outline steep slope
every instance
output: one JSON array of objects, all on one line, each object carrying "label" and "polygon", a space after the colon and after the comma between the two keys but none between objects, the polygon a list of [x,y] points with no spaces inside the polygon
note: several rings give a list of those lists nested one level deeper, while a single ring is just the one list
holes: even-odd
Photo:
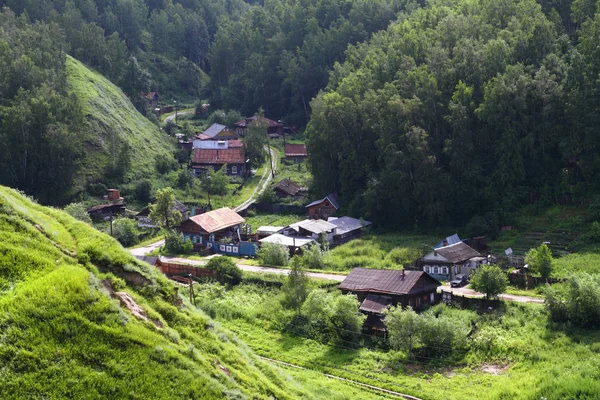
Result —
[{"label": "steep slope", "polygon": [[134,259],[113,239],[55,209],[40,206],[13,190],[0,186],[0,380],[0,399],[25,398],[148,398],[311,398],[308,394],[286,375],[256,357],[232,335],[221,329],[202,313],[186,305],[174,286],[153,268]]},{"label": "steep slope", "polygon": [[170,155],[174,147],[173,141],[155,125],[137,111],[125,94],[116,86],[100,74],[89,69],[83,64],[68,55],[66,62],[68,77],[69,89],[79,100],[83,109],[88,126],[88,131],[86,149],[86,158],[83,163],[82,174],[80,184],[101,180],[107,169],[108,164],[114,162],[119,163],[120,154],[125,146],[129,148],[130,166],[125,169],[123,179],[130,180],[155,174],[155,158],[160,155]]}]

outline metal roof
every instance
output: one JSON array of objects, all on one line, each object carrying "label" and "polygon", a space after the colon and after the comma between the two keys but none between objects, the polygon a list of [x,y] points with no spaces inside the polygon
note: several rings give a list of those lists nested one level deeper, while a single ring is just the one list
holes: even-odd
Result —
[{"label": "metal roof", "polygon": [[291,236],[287,236],[277,233],[274,234],[260,240],[258,240],[262,243],[271,243],[280,244],[284,245],[288,247],[301,247],[309,244],[315,242],[315,240],[311,238],[303,237]]},{"label": "metal roof", "polygon": [[294,196],[303,189],[301,187],[291,180],[287,178],[283,178],[274,188],[274,189],[279,190],[291,196]]},{"label": "metal roof", "polygon": [[283,229],[283,227],[275,226],[262,226],[258,228],[256,232],[259,233],[272,234],[276,233],[282,229]]},{"label": "metal roof", "polygon": [[328,221],[328,222],[338,227],[336,233],[340,235],[357,230],[361,229],[372,224],[370,221],[362,220],[346,216],[338,218]]},{"label": "metal roof", "polygon": [[[458,235],[459,234],[455,234],[445,238],[445,239],[437,243],[434,247],[434,249],[454,244],[455,244],[462,241],[461,240]],[[446,242],[446,244],[443,243]]]},{"label": "metal roof", "polygon": [[360,306],[359,310],[362,311],[381,314],[385,311],[386,308],[392,304],[392,300],[390,297],[377,295],[373,294],[369,294],[365,299]]},{"label": "metal roof", "polygon": [[286,144],[285,147],[285,157],[305,157],[309,154],[307,154],[307,149],[305,144]]},{"label": "metal roof", "polygon": [[213,123],[210,127],[203,132],[203,134],[211,138],[213,138],[219,134],[219,133],[228,128],[224,125],[216,123]]},{"label": "metal roof", "polygon": [[193,153],[192,164],[215,164],[219,165],[226,164],[245,164],[245,154],[243,148],[213,149],[208,149],[196,148]]},{"label": "metal roof", "polygon": [[319,200],[314,201],[306,206],[306,208],[308,208],[321,203],[327,200],[333,205],[336,210],[339,210],[340,206],[338,198],[336,194],[334,193],[330,193],[330,194],[323,198]]},{"label": "metal roof", "polygon": [[439,282],[422,271],[402,270],[381,270],[375,269],[355,268],[337,288],[354,292],[369,292],[398,295],[405,295],[411,293],[415,293],[441,286]]},{"label": "metal roof", "polygon": [[437,253],[452,263],[459,263],[470,259],[474,257],[480,257],[481,254],[463,242],[459,242],[454,244],[436,249],[435,249],[434,253]]},{"label": "metal roof", "polygon": [[319,234],[323,232],[327,232],[337,228],[337,226],[333,224],[323,220],[317,220],[305,219],[305,220],[297,222],[286,227],[293,229],[298,232],[300,227],[301,228],[315,234]]},{"label": "metal roof", "polygon": [[226,207],[219,209],[191,217],[189,221],[192,221],[202,228],[205,232],[210,233],[216,232],[245,222],[245,219],[229,208]]}]

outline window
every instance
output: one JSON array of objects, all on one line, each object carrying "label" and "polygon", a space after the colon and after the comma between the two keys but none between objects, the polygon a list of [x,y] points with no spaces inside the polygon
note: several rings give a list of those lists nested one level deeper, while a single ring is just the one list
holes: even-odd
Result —
[{"label": "window", "polygon": [[442,274],[448,274],[448,267],[442,267]]},{"label": "window", "polygon": [[197,242],[197,238],[194,234],[194,236],[192,236],[192,241],[195,245]]},{"label": "window", "polygon": [[434,303],[435,301],[435,295],[434,293],[430,293],[430,303]]},{"label": "window", "polygon": [[436,266],[434,268],[434,274],[439,274],[439,268],[440,267]]},{"label": "window", "polygon": [[226,246],[226,251],[229,253],[233,252],[232,251],[232,246]]},{"label": "window", "polygon": [[232,166],[231,170],[232,174],[237,174],[237,166]]},{"label": "window", "polygon": [[219,250],[224,252],[225,250],[225,245],[220,245]]}]

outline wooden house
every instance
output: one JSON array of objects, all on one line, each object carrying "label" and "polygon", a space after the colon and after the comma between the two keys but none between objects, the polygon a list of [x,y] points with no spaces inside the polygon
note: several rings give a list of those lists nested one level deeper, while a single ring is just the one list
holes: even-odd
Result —
[{"label": "wooden house", "polygon": [[294,182],[287,178],[283,178],[273,189],[277,195],[277,196],[281,198],[286,197],[298,198],[300,194],[305,190]]},{"label": "wooden house", "polygon": [[435,249],[418,260],[417,267],[421,270],[440,280],[452,280],[458,274],[463,274],[467,276],[481,264],[486,262],[486,258],[465,243],[461,241],[456,243],[441,247]]},{"label": "wooden house", "polygon": [[306,206],[308,210],[309,214],[312,219],[322,219],[326,220],[331,217],[335,216],[340,207],[339,199],[335,193],[332,193],[321,199],[314,201]]},{"label": "wooden house", "polygon": [[396,270],[383,270],[359,268],[355,268],[351,272],[338,287],[345,294],[350,293],[355,294],[361,304],[359,310],[368,316],[364,326],[369,330],[384,330],[383,319],[385,310],[392,306],[412,307],[417,310],[436,303],[438,299],[437,290],[441,283],[422,271]]},{"label": "wooden house", "polygon": [[94,206],[88,209],[87,212],[90,217],[95,220],[106,220],[125,213],[125,209],[124,198],[120,194],[120,189],[107,189],[107,195],[102,196],[107,203]]},{"label": "wooden house", "polygon": [[246,220],[230,208],[225,207],[220,209],[215,210],[202,214],[194,216],[181,223],[178,229],[185,237],[190,239],[194,245],[194,250],[199,251],[208,247],[212,247],[218,240],[227,239],[232,242],[240,241],[240,230],[241,224]]},{"label": "wooden house", "polygon": [[282,135],[284,127],[282,121],[275,121],[265,117],[252,116],[243,120],[239,121],[234,124],[236,127],[236,133],[241,136],[245,135],[246,130],[250,124],[255,122],[267,124],[267,135]]},{"label": "wooden house", "polygon": [[196,176],[203,175],[208,169],[212,169],[216,171],[222,168],[227,163],[227,175],[234,176],[243,176],[246,172],[246,165],[245,152],[243,147],[234,147],[236,148],[220,149],[193,149],[192,162],[191,166]]},{"label": "wooden house", "polygon": [[193,148],[199,148],[201,142],[206,141],[224,141],[236,139],[239,139],[239,135],[238,135],[232,130],[226,126],[218,123],[211,124],[211,126],[201,133],[196,135],[194,138]]},{"label": "wooden house", "polygon": [[308,156],[307,149],[305,144],[285,144],[285,156],[286,160],[290,160],[291,161],[300,163],[304,161]]}]

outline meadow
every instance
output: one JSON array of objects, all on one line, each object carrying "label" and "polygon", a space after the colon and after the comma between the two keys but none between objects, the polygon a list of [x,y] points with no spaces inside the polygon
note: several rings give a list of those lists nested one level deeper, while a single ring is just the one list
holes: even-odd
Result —
[{"label": "meadow", "polygon": [[544,307],[540,305],[506,303],[502,308],[477,314],[473,311],[442,309],[441,313],[460,313],[474,319],[474,325],[469,335],[467,349],[444,356],[435,355],[409,360],[403,352],[387,350],[386,346],[365,338],[365,346],[357,350],[337,344],[325,343],[289,333],[284,321],[289,320],[289,311],[281,306],[281,291],[277,286],[244,283],[231,289],[211,282],[196,289],[198,306],[246,342],[256,354],[301,366],[318,372],[331,374],[428,399],[539,399],[543,397],[550,399],[568,398],[595,399],[600,391],[600,333],[550,325]]}]

